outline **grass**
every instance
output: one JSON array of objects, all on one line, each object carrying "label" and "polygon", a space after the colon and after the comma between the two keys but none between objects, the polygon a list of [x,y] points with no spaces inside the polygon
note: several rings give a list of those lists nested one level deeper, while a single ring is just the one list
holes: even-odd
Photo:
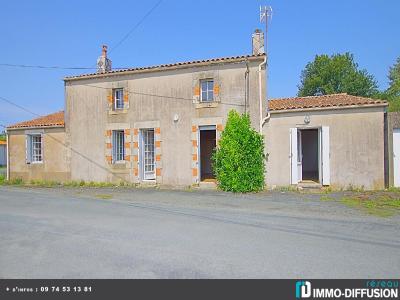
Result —
[{"label": "grass", "polygon": [[323,201],[332,201],[335,199],[333,197],[326,195],[324,195],[320,197],[320,200]]},{"label": "grass", "polygon": [[70,181],[61,183],[61,182],[45,180],[30,180],[29,182],[25,182],[20,178],[15,178],[7,181],[4,175],[0,175],[0,185],[10,185],[32,187],[46,187],[50,188],[55,187],[70,187],[77,188],[75,187],[98,188],[122,188],[120,187],[133,188],[138,187],[138,185],[122,181],[118,183],[96,182],[90,181],[92,182],[86,182],[82,180],[80,181]]},{"label": "grass", "polygon": [[357,195],[343,197],[340,202],[350,207],[358,209],[368,214],[377,216],[382,217],[388,217],[392,216],[396,214],[400,214],[400,195],[396,194],[384,193],[362,193]]}]

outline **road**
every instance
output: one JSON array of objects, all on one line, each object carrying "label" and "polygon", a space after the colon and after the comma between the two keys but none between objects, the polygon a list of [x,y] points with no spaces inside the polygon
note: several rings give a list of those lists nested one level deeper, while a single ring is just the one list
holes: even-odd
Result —
[{"label": "road", "polygon": [[292,193],[265,193],[254,195],[235,195],[213,191],[182,191],[147,189],[112,189],[36,188],[0,187],[0,278],[400,278],[400,221],[398,217],[386,219],[368,216],[335,202],[320,201],[319,195],[308,195]]}]

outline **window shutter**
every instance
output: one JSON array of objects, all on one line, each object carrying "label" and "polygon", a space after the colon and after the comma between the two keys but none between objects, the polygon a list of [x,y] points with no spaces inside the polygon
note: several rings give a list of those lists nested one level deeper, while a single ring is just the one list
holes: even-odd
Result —
[{"label": "window shutter", "polygon": [[112,131],[112,162],[113,164],[116,160],[116,133],[115,131]]},{"label": "window shutter", "polygon": [[31,163],[32,151],[32,146],[31,137],[30,135],[26,135],[26,163],[29,164]]},{"label": "window shutter", "polygon": [[44,134],[42,134],[40,135],[41,139],[41,161],[44,162]]}]

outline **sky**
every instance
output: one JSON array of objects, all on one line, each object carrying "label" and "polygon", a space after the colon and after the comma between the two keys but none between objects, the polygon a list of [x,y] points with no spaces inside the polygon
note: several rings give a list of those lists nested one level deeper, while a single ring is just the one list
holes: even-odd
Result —
[{"label": "sky", "polygon": [[[179,0],[164,0],[117,48],[113,49],[135,26],[159,0],[137,1],[81,1],[75,0],[61,1],[47,0],[29,1],[3,1],[0,13],[0,64],[16,64],[73,67],[94,67],[103,43],[108,45],[113,67],[127,67],[146,66],[184,61],[251,54],[251,35],[255,28],[264,28],[259,19],[259,5],[272,5],[273,15],[268,32],[269,69],[268,94],[269,98],[296,96],[301,72],[307,63],[313,60],[316,54],[353,53],[360,68],[365,69],[376,78],[380,89],[387,88],[388,81],[387,76],[389,68],[400,55],[400,0],[295,0],[291,1],[279,0],[262,1],[258,0],[234,1],[210,0],[187,1]],[[80,74],[88,71],[76,70],[19,68],[0,66],[0,96],[40,115],[64,110],[64,76]],[[23,120],[32,119],[33,115],[0,100],[0,124],[7,125]]]}]

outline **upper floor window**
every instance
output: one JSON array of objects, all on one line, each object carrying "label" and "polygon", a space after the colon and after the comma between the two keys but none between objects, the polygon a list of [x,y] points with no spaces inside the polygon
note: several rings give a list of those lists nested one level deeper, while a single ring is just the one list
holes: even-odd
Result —
[{"label": "upper floor window", "polygon": [[215,80],[211,79],[200,80],[201,94],[201,102],[207,102],[214,101],[214,81]]},{"label": "upper floor window", "polygon": [[42,134],[31,134],[27,136],[27,162],[30,163],[41,163],[43,160],[42,138]]},{"label": "upper floor window", "polygon": [[115,130],[113,131],[112,132],[112,158],[114,163],[119,162],[123,162],[125,159],[125,141],[124,130]]},{"label": "upper floor window", "polygon": [[114,109],[116,110],[120,109],[124,109],[124,100],[123,89],[114,89],[113,91],[113,95]]}]

